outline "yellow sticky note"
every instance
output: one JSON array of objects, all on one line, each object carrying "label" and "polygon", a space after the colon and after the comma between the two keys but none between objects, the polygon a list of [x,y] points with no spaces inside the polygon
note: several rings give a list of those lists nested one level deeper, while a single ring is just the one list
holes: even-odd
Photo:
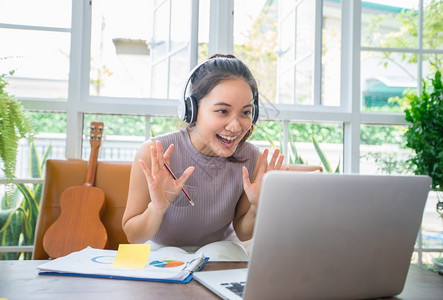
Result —
[{"label": "yellow sticky note", "polygon": [[143,269],[148,262],[151,246],[150,244],[120,244],[118,250],[117,254],[111,267],[119,268],[136,269]]}]

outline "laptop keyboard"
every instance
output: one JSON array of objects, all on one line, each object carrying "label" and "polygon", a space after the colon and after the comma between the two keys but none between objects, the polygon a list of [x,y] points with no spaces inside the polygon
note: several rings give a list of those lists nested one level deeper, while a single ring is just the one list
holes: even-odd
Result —
[{"label": "laptop keyboard", "polygon": [[246,287],[246,282],[244,281],[240,282],[221,283],[220,285],[226,288],[231,291],[237,295],[241,297],[243,297],[244,293],[245,285]]}]

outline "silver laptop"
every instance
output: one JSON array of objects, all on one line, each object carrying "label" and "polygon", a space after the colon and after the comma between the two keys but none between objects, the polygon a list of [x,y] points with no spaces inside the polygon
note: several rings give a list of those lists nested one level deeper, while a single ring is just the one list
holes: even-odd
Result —
[{"label": "silver laptop", "polygon": [[[261,194],[248,269],[244,269],[198,272],[193,275],[198,281],[224,299],[348,299],[374,298],[398,295],[403,289],[421,220],[431,181],[428,176],[388,176],[308,173],[281,171],[273,171],[265,174]],[[246,285],[243,293],[239,292]]]}]

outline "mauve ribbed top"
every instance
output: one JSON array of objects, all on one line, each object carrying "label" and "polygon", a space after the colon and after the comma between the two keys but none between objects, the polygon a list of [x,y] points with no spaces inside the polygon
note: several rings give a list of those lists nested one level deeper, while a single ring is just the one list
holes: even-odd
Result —
[{"label": "mauve ribbed top", "polygon": [[259,149],[251,143],[247,142],[237,149],[234,155],[240,162],[229,162],[225,157],[211,157],[201,154],[192,144],[186,128],[181,130],[160,136],[152,139],[161,141],[163,147],[166,151],[170,144],[174,144],[174,150],[170,159],[170,167],[177,177],[180,177],[186,168],[193,165],[196,169],[186,183],[185,188],[195,203],[195,207],[190,205],[184,193],[180,193],[165,214],[159,230],[152,240],[158,244],[173,246],[200,246],[227,238],[233,231],[231,224],[233,220],[236,206],[243,192],[242,171],[242,165],[246,166],[251,177],[258,159]]}]

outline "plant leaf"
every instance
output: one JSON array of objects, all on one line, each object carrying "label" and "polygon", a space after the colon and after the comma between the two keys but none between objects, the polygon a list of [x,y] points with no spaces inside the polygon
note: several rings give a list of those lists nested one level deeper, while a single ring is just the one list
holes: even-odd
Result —
[{"label": "plant leaf", "polygon": [[311,136],[314,147],[327,173],[331,173],[332,171],[332,169],[329,162],[321,149],[317,141],[314,136]]}]

